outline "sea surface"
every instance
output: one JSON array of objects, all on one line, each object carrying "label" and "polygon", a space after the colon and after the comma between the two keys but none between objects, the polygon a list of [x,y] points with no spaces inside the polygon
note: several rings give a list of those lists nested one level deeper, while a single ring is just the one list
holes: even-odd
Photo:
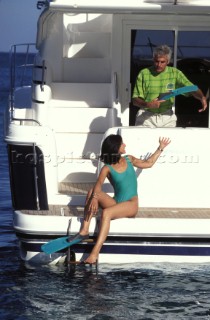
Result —
[{"label": "sea surface", "polygon": [[204,320],[210,319],[210,265],[200,264],[193,265],[189,264],[150,264],[100,265],[97,271],[95,267],[85,266],[78,266],[72,270],[63,265],[51,266],[28,265],[20,260],[17,240],[13,230],[12,221],[12,212],[6,146],[3,141],[4,113],[6,109],[9,83],[8,55],[0,53],[0,319],[5,320],[35,320],[44,319],[62,320],[66,319],[79,320],[139,320],[174,320],[178,319],[191,320]]}]

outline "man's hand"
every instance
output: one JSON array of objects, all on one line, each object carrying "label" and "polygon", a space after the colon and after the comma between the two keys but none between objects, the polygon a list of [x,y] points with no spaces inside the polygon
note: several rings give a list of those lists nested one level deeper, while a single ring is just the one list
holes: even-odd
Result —
[{"label": "man's hand", "polygon": [[153,100],[152,101],[147,103],[147,108],[156,109],[158,109],[159,108],[161,103],[166,101],[164,100],[160,100],[157,98]]},{"label": "man's hand", "polygon": [[201,100],[202,108],[198,110],[198,112],[202,112],[206,110],[207,108],[207,101],[204,95]]}]

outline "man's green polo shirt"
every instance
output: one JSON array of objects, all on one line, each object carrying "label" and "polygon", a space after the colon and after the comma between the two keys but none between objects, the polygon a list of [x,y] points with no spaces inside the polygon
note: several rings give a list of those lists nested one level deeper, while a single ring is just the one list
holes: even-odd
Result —
[{"label": "man's green polo shirt", "polygon": [[[159,73],[155,72],[154,66],[141,70],[137,78],[134,89],[132,98],[136,98],[139,97],[144,99],[146,102],[150,102],[159,96],[159,94],[167,92],[185,86],[193,85],[181,71],[176,68],[167,66],[163,72]],[[163,113],[172,108],[174,104],[174,96],[168,100],[162,103],[158,109],[145,108],[145,110],[148,110],[154,113]]]}]

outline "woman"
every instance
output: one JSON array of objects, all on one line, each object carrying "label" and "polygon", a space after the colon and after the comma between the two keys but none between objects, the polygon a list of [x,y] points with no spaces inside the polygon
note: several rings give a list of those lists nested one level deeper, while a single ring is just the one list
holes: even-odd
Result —
[{"label": "woman", "polygon": [[[111,134],[103,142],[101,150],[101,154],[100,158],[104,163],[97,180],[94,188],[89,191],[87,196],[85,208],[85,217],[83,225],[80,231],[71,241],[76,238],[80,238],[82,240],[88,237],[91,218],[97,211],[100,206],[102,210],[100,229],[96,243],[85,263],[93,264],[97,261],[101,248],[106,239],[109,232],[111,220],[121,218],[130,218],[135,217],[138,211],[137,178],[133,167],[135,167],[143,169],[152,167],[155,163],[164,149],[170,142],[170,138],[159,138],[159,146],[155,152],[147,159],[144,160],[138,159],[131,155],[121,156],[126,153],[125,149],[126,145],[122,140],[122,136]],[[107,177],[114,189],[114,198],[110,197],[109,195],[102,191],[102,185]]]}]

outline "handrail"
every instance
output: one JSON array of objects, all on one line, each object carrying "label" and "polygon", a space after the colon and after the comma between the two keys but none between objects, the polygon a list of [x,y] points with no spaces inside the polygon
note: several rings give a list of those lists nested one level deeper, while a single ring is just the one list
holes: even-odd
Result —
[{"label": "handrail", "polygon": [[[19,80],[20,85],[19,86],[23,85],[24,80],[27,81],[26,79],[27,75],[26,76],[26,71],[28,67],[33,67],[33,64],[28,64],[28,63],[30,52],[31,47],[35,48],[35,43],[25,43],[23,44],[19,44],[13,45],[11,46],[10,55],[10,81],[11,93],[13,93],[16,86],[17,81]],[[17,65],[17,56],[19,53],[22,57],[22,63],[23,64]],[[20,71],[23,67],[23,71],[21,75],[19,71],[18,74],[17,73],[18,67]],[[19,78],[21,79],[17,79],[17,76],[21,77]],[[20,50],[18,52],[17,48],[18,49]],[[25,52],[22,50],[25,49]],[[31,52],[31,54],[35,51]]]},{"label": "handrail", "polygon": [[118,83],[117,72],[114,72],[114,79],[115,93],[115,103],[118,104],[119,102],[119,92]]},{"label": "handrail", "polygon": [[[28,63],[25,63],[24,66],[22,77],[21,82],[21,87],[23,85],[24,79],[26,75],[26,68],[28,67]],[[27,62],[28,61],[29,51],[29,45],[27,45],[26,54],[25,58],[25,62]]]},{"label": "handrail", "polygon": [[[15,80],[14,80],[16,76],[16,67],[15,69],[16,61],[16,46],[12,46],[11,48],[10,55],[9,60],[10,58],[10,92],[12,97],[13,95],[15,84]],[[12,52],[12,47],[13,49],[14,52]]]},{"label": "handrail", "polygon": [[38,183],[37,178],[38,180],[37,169],[37,160],[36,145],[37,144],[33,143],[33,150],[34,158],[33,156],[34,162],[33,170],[34,176],[35,190],[37,205],[37,209],[40,210],[39,201]]},{"label": "handrail", "polygon": [[[19,87],[24,87],[22,86],[27,85],[31,86],[32,80],[32,72],[33,64],[29,62],[31,55],[33,56],[35,47],[35,43],[25,43],[21,44],[11,45],[10,56],[10,104],[11,120],[24,121],[32,121],[37,123],[41,125],[39,122],[33,119],[21,119],[15,118],[13,117],[14,109],[14,93],[16,88]],[[28,69],[30,71],[30,75],[26,73]]]},{"label": "handrail", "polygon": [[45,75],[45,60],[43,60],[42,63],[42,79],[40,87],[41,85],[41,91],[44,91],[44,87]]},{"label": "handrail", "polygon": [[12,121],[17,121],[24,122],[22,121],[28,122],[26,121],[30,122],[34,122],[38,124],[40,127],[41,125],[41,124],[38,120],[27,118],[18,118],[12,117]]}]

